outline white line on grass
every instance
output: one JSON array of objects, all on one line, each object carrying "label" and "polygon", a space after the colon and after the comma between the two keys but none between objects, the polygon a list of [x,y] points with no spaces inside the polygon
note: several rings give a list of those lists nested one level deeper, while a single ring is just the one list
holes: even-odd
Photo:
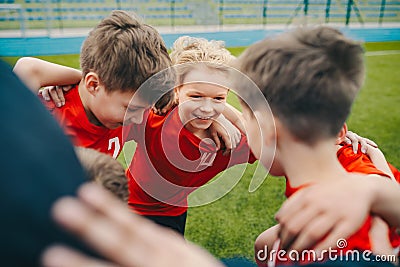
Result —
[{"label": "white line on grass", "polygon": [[378,51],[366,52],[365,55],[368,56],[382,56],[389,55],[400,54],[400,50],[385,50],[383,51]]}]

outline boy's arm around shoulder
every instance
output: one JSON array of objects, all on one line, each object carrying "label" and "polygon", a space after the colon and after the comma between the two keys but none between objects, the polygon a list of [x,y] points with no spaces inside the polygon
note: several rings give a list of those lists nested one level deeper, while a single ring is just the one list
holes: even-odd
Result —
[{"label": "boy's arm around shoulder", "polygon": [[247,132],[245,130],[243,120],[244,122],[242,113],[235,108],[231,105],[227,103],[225,104],[225,108],[222,114],[236,127],[243,133]]},{"label": "boy's arm around shoulder", "polygon": [[[349,177],[338,179],[334,181],[321,182],[315,185],[310,186],[296,193],[283,204],[276,217],[281,226],[280,236],[283,248],[290,248],[298,251],[314,247],[314,249],[319,251],[336,246],[336,243],[339,239],[348,237],[359,229],[369,214],[373,214],[379,216],[387,222],[390,226],[396,227],[400,227],[400,186],[387,179],[383,179],[379,176],[368,175]],[[324,238],[322,242],[318,241]]]},{"label": "boy's arm around shoulder", "polygon": [[15,65],[13,70],[16,75],[22,80],[29,89],[35,93],[38,93],[39,89],[44,86],[53,85],[66,85],[75,84],[79,82],[82,77],[82,73],[78,70],[68,67],[49,62],[39,59],[31,57],[23,57],[18,60]]},{"label": "boy's arm around shoulder", "polygon": [[383,172],[389,176],[394,181],[396,181],[392,172],[389,166],[383,153],[378,147],[374,147],[370,145],[366,145],[366,155],[368,155],[371,160],[371,161],[377,169]]},{"label": "boy's arm around shoulder", "polygon": [[377,176],[376,179],[371,179],[370,183],[371,183],[370,187],[373,192],[372,196],[373,196],[371,204],[371,212],[379,216],[385,220],[391,226],[396,227],[400,227],[400,188],[399,184],[395,183],[386,179],[381,179],[381,177]]},{"label": "boy's arm around shoulder", "polygon": [[212,137],[217,147],[218,151],[221,147],[220,136],[226,148],[224,154],[227,154],[238,146],[241,140],[242,133],[245,133],[245,129],[244,125],[242,121],[242,114],[232,106],[225,102],[225,109],[211,126],[210,131]]}]

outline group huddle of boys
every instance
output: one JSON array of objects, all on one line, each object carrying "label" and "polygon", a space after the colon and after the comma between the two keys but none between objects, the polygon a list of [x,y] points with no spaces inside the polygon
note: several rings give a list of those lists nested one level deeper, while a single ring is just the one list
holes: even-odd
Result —
[{"label": "group huddle of boys", "polygon": [[[139,22],[131,16],[121,11],[115,11],[93,30],[83,44],[81,56],[82,77],[77,81],[73,76],[70,83],[80,83],[65,93],[65,105],[58,107],[52,102],[44,102],[76,146],[95,149],[114,158],[118,156],[125,142],[135,140],[138,146],[126,172],[129,194],[127,202],[134,212],[143,215],[156,222],[184,234],[188,206],[187,198],[190,193],[205,184],[222,171],[234,165],[247,162],[252,163],[257,159],[269,168],[272,175],[285,176],[287,180],[286,195],[290,196],[302,188],[317,182],[317,178],[307,172],[307,165],[296,161],[299,157],[315,165],[314,159],[333,161],[323,172],[332,171],[330,175],[377,175],[400,182],[400,173],[376,153],[376,148],[370,147],[366,153],[353,153],[353,146],[344,142],[344,135],[334,144],[349,114],[353,101],[363,82],[364,72],[361,45],[344,37],[339,31],[326,27],[307,28],[283,34],[273,39],[267,39],[250,47],[235,61],[221,43],[197,38],[183,37],[178,39],[173,50],[174,57],[171,61],[161,38],[155,29]],[[212,142],[203,142],[211,138],[210,128],[219,116],[224,116],[236,127],[236,119],[225,106],[228,88],[218,85],[218,79],[235,81],[234,90],[241,98],[247,135],[242,131],[240,140],[228,155]],[[137,90],[148,78],[172,65],[192,63],[176,74],[180,83],[170,92],[143,92],[151,89]],[[369,216],[360,230],[347,239],[347,245],[343,250],[374,250],[378,245],[369,233],[373,227],[374,217]],[[231,77],[228,65],[232,64],[254,81],[258,87],[257,92],[241,78]],[[400,246],[400,239],[395,229],[386,228],[382,229],[394,250]],[[267,235],[257,240],[256,247],[262,248],[266,244],[273,244],[278,235]],[[172,97],[161,108],[162,112],[153,108],[157,98],[165,93]],[[270,106],[275,122],[271,121],[267,115],[262,115],[265,99]],[[111,187],[120,196],[125,196],[119,192],[127,189],[122,182],[117,186]],[[21,60],[14,68],[19,77],[25,75],[17,70],[25,61]],[[106,30],[109,39],[101,40]],[[266,266],[267,262],[258,261],[259,266]],[[313,158],[307,158],[308,153],[314,153]],[[230,134],[220,130],[219,135]]]}]

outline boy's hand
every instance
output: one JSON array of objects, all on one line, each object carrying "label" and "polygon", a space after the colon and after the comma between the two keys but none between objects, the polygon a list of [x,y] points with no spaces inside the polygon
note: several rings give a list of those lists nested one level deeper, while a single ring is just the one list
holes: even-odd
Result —
[{"label": "boy's hand", "polygon": [[163,116],[167,113],[175,106],[178,104],[175,98],[175,95],[173,90],[170,91],[162,96],[154,105],[153,108],[154,113],[158,115]]},{"label": "boy's hand", "polygon": [[372,199],[372,193],[369,192],[370,187],[367,186],[366,179],[374,179],[368,178],[355,177],[354,179],[349,178],[326,182],[321,182],[315,185],[310,186],[296,193],[286,201],[276,215],[276,219],[280,223],[281,229],[280,233],[281,245],[283,249],[300,251],[312,248],[319,251],[337,247],[337,242],[348,237],[361,227],[370,211],[369,211]]},{"label": "boy's hand", "polygon": [[224,155],[228,154],[232,150],[237,147],[240,142],[241,138],[241,132],[228,120],[221,114],[210,126],[210,133],[215,143],[218,151],[221,147],[221,143],[220,138],[221,138],[224,144],[225,148]]},{"label": "boy's hand", "polygon": [[75,86],[73,85],[65,85],[63,86],[48,86],[43,88],[40,92],[44,100],[48,101],[52,100],[57,107],[61,107],[61,106],[65,105],[64,91],[65,92],[66,92],[70,90]]},{"label": "boy's hand", "polygon": [[76,267],[99,266],[103,267],[120,266],[132,267],[137,266],[147,267],[160,266],[172,266],[181,267],[185,266],[202,267],[224,267],[217,260],[203,250],[185,240],[172,231],[161,227],[129,211],[126,206],[108,192],[95,184],[86,184],[81,187],[78,193],[78,198],[65,197],[57,201],[53,207],[53,218],[63,227],[76,235],[90,245],[110,262],[101,261],[64,247],[50,247],[42,256],[42,264],[47,267]]},{"label": "boy's hand", "polygon": [[390,241],[388,234],[389,230],[389,227],[387,223],[379,217],[378,216],[374,216],[372,220],[371,229],[370,227],[369,233],[369,237],[371,241],[371,248],[372,252],[376,255],[389,255],[393,254],[393,248]]},{"label": "boy's hand", "polygon": [[346,140],[345,140],[347,144],[352,144],[354,153],[357,154],[358,150],[358,146],[360,143],[361,147],[361,151],[362,153],[366,153],[368,146],[369,145],[373,147],[378,147],[378,145],[373,141],[367,138],[362,137],[351,131],[348,131],[346,134]]}]

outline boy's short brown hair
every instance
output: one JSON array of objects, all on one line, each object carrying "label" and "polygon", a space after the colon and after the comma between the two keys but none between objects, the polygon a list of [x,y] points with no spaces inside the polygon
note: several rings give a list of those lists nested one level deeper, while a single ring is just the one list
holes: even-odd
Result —
[{"label": "boy's short brown hair", "polygon": [[123,166],[119,162],[108,155],[100,152],[96,150],[89,148],[79,147],[75,147],[76,154],[82,165],[89,181],[92,181],[102,186],[124,202],[127,202],[129,194],[127,180]]},{"label": "boy's short brown hair", "polygon": [[[268,38],[249,47],[240,57],[237,62],[240,71],[249,76],[261,90],[269,105],[275,117],[279,119],[291,133],[295,137],[308,144],[312,144],[322,138],[333,137],[337,135],[350,112],[353,101],[362,84],[364,77],[363,50],[360,44],[348,39],[336,29],[324,26],[303,28],[282,34],[273,38]],[[255,94],[243,97],[249,106],[255,108],[259,102]]]},{"label": "boy's short brown hair", "polygon": [[[81,67],[84,77],[88,72],[92,71],[98,74],[101,82],[109,92],[117,90],[124,91],[135,91],[151,76],[166,68],[170,67],[171,63],[168,53],[163,40],[157,30],[146,24],[141,22],[139,18],[124,11],[115,10],[107,17],[102,20],[89,34],[83,44],[81,49],[80,60]],[[150,102],[155,101],[149,96],[143,97]],[[145,94],[151,94],[151,92],[142,92]]]}]

